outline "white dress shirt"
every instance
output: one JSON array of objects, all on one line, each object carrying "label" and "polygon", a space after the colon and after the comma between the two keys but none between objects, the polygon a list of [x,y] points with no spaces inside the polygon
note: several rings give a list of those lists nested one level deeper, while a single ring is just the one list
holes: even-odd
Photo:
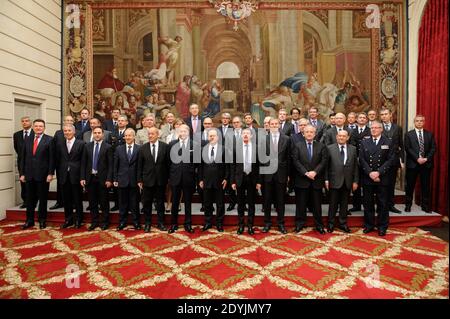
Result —
[{"label": "white dress shirt", "polygon": [[75,135],[71,140],[67,140],[66,138],[66,144],[69,155],[70,153],[72,148],[75,141]]}]

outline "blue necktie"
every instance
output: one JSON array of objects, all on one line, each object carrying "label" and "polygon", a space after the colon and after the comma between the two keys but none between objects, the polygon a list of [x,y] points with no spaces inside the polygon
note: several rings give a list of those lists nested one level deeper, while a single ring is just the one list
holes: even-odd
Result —
[{"label": "blue necktie", "polygon": [[98,162],[99,152],[99,144],[100,143],[96,142],[94,153],[93,161],[93,165],[92,166],[93,170],[97,171]]},{"label": "blue necktie", "polygon": [[312,143],[308,143],[308,158],[310,162],[312,159]]},{"label": "blue necktie", "polygon": [[84,119],[82,122],[82,131],[84,131],[86,125],[86,121]]},{"label": "blue necktie", "polygon": [[130,145],[129,144],[127,154],[129,162],[130,161],[131,161],[132,154],[131,150],[132,146]]}]

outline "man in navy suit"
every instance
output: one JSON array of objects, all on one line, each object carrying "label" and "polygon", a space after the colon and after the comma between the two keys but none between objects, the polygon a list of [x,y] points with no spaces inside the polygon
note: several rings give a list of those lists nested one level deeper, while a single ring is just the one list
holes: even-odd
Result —
[{"label": "man in navy suit", "polygon": [[127,224],[128,211],[132,213],[134,229],[138,230],[141,229],[139,214],[140,213],[139,206],[138,188],[137,181],[137,168],[138,156],[140,145],[135,144],[135,132],[133,129],[129,128],[125,130],[123,139],[125,143],[116,148],[114,154],[114,183],[113,181],[114,186],[118,188],[120,221],[117,230],[123,230]]},{"label": "man in navy suit", "polygon": [[[57,180],[64,199],[65,223],[60,227],[64,229],[75,224],[75,228],[81,228],[83,217],[82,194],[82,189],[80,184],[81,176],[81,164],[85,145],[83,141],[75,138],[76,131],[73,124],[68,123],[63,125],[63,139],[59,138],[55,143],[56,155],[56,165],[58,178]],[[73,210],[75,206],[76,216],[73,215]]]},{"label": "man in navy suit", "polygon": [[83,139],[83,137],[84,133],[91,130],[89,122],[90,118],[90,113],[89,109],[85,108],[83,108],[80,113],[81,119],[75,125],[75,126],[77,133],[76,138],[79,139]]},{"label": "man in navy suit", "polygon": [[37,119],[33,121],[33,130],[35,135],[33,139],[30,138],[26,139],[22,152],[20,170],[20,181],[26,183],[27,195],[26,194],[27,208],[27,218],[26,223],[21,227],[24,229],[34,226],[34,212],[37,201],[39,200],[38,216],[40,229],[46,228],[47,206],[47,199],[49,184],[52,181],[54,172],[54,145],[51,136],[44,134],[45,128],[45,121],[41,119]]},{"label": "man in navy suit", "polygon": [[109,213],[110,209],[108,197],[108,189],[112,187],[113,177],[113,154],[111,145],[103,140],[103,128],[100,126],[93,129],[94,142],[86,143],[81,168],[81,179],[80,183],[82,187],[87,187],[89,196],[89,204],[91,211],[92,222],[88,230],[91,231],[100,226],[99,221],[99,214],[98,205],[100,204],[103,215],[101,229],[106,230],[109,226]]},{"label": "man in navy suit", "polygon": [[377,226],[379,236],[385,236],[389,223],[389,209],[388,205],[389,195],[389,182],[390,184],[389,173],[391,168],[398,160],[397,156],[390,140],[386,137],[382,135],[383,127],[379,121],[374,120],[371,125],[371,138],[362,140],[359,153],[359,161],[362,172],[362,176],[361,180],[363,187],[364,223],[364,233],[368,233],[374,230],[375,226],[375,204],[374,199],[376,194],[378,219]]},{"label": "man in navy suit", "polygon": [[186,124],[190,129],[190,135],[191,137],[196,133],[200,134],[203,130],[203,120],[199,114],[199,106],[196,104],[191,104],[189,108],[190,116],[184,120]]},{"label": "man in navy suit", "polygon": [[108,131],[113,132],[117,129],[118,125],[118,120],[121,113],[120,109],[116,107],[116,108],[113,109],[111,113],[111,119],[105,121],[103,124],[104,129]]},{"label": "man in navy suit", "polygon": [[431,213],[430,196],[430,183],[431,171],[433,167],[433,160],[436,149],[436,143],[433,135],[431,132],[424,129],[425,117],[421,115],[416,115],[414,122],[415,128],[405,135],[404,144],[406,152],[406,185],[405,190],[406,196],[405,209],[406,213],[411,211],[412,200],[416,182],[418,176],[420,176],[421,196],[421,204],[422,210],[428,213]]}]

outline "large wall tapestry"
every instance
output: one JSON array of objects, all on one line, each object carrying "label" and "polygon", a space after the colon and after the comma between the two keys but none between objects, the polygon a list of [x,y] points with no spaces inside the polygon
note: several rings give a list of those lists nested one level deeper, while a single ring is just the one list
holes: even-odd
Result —
[{"label": "large wall tapestry", "polygon": [[[169,109],[181,118],[187,116],[189,104],[198,103],[203,115],[217,118],[223,110],[236,114],[250,111],[260,125],[265,115],[273,115],[281,108],[291,109],[296,106],[306,113],[311,106],[317,106],[325,120],[331,112],[366,111],[370,108],[390,107],[400,120],[403,116],[403,73],[404,68],[403,31],[403,5],[400,0],[385,4],[381,1],[344,1],[310,2],[252,1],[254,11],[248,13],[249,17],[234,23],[226,15],[240,19],[239,5],[219,10],[222,1],[166,1],[157,3],[153,1],[90,1],[72,4],[79,7],[80,27],[65,28],[65,77],[64,114],[77,115],[82,107],[87,106],[101,119],[109,118],[112,108],[119,108],[128,115],[132,124],[137,124],[142,116],[150,112],[155,113],[160,120]],[[66,19],[74,18],[74,10],[66,10]],[[376,4],[376,8],[366,11],[368,4]]]}]

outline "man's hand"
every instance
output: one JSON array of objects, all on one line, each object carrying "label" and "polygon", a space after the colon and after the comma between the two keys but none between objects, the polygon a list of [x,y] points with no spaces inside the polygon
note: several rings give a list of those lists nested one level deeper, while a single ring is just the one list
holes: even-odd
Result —
[{"label": "man's hand", "polygon": [[261,184],[256,184],[256,189],[259,190],[261,189]]},{"label": "man's hand", "polygon": [[19,179],[22,183],[25,183],[26,181],[25,176],[23,175],[21,175]]},{"label": "man's hand", "polygon": [[106,181],[105,184],[105,185],[107,188],[111,188],[112,187],[112,183],[110,181]]},{"label": "man's hand", "polygon": [[375,171],[371,171],[373,172],[369,173],[369,177],[373,180],[376,181],[376,179],[379,179],[379,174],[380,176],[379,172]]},{"label": "man's hand", "polygon": [[224,179],[222,182],[222,188],[225,189],[227,185],[227,180]]},{"label": "man's hand", "polygon": [[356,190],[358,187],[358,183],[353,183],[352,186],[352,191],[356,191]]},{"label": "man's hand", "polygon": [[48,184],[49,183],[53,180],[53,175],[48,175],[46,180]]},{"label": "man's hand", "polygon": [[316,175],[318,174],[314,171],[310,171],[305,174],[309,179],[314,180]]},{"label": "man's hand", "polygon": [[422,165],[427,162],[427,158],[419,157],[417,161],[420,165]]},{"label": "man's hand", "polygon": [[143,188],[143,182],[138,182],[137,184],[141,191]]},{"label": "man's hand", "polygon": [[235,190],[236,190],[236,184],[235,183],[231,185],[232,189]]},{"label": "man's hand", "polygon": [[80,183],[80,185],[84,188],[86,185],[86,181],[85,180],[81,180]]},{"label": "man's hand", "polygon": [[201,181],[199,183],[200,188],[203,189],[204,187],[204,183],[205,182]]},{"label": "man's hand", "polygon": [[325,186],[326,190],[329,190],[329,181],[325,181]]}]

